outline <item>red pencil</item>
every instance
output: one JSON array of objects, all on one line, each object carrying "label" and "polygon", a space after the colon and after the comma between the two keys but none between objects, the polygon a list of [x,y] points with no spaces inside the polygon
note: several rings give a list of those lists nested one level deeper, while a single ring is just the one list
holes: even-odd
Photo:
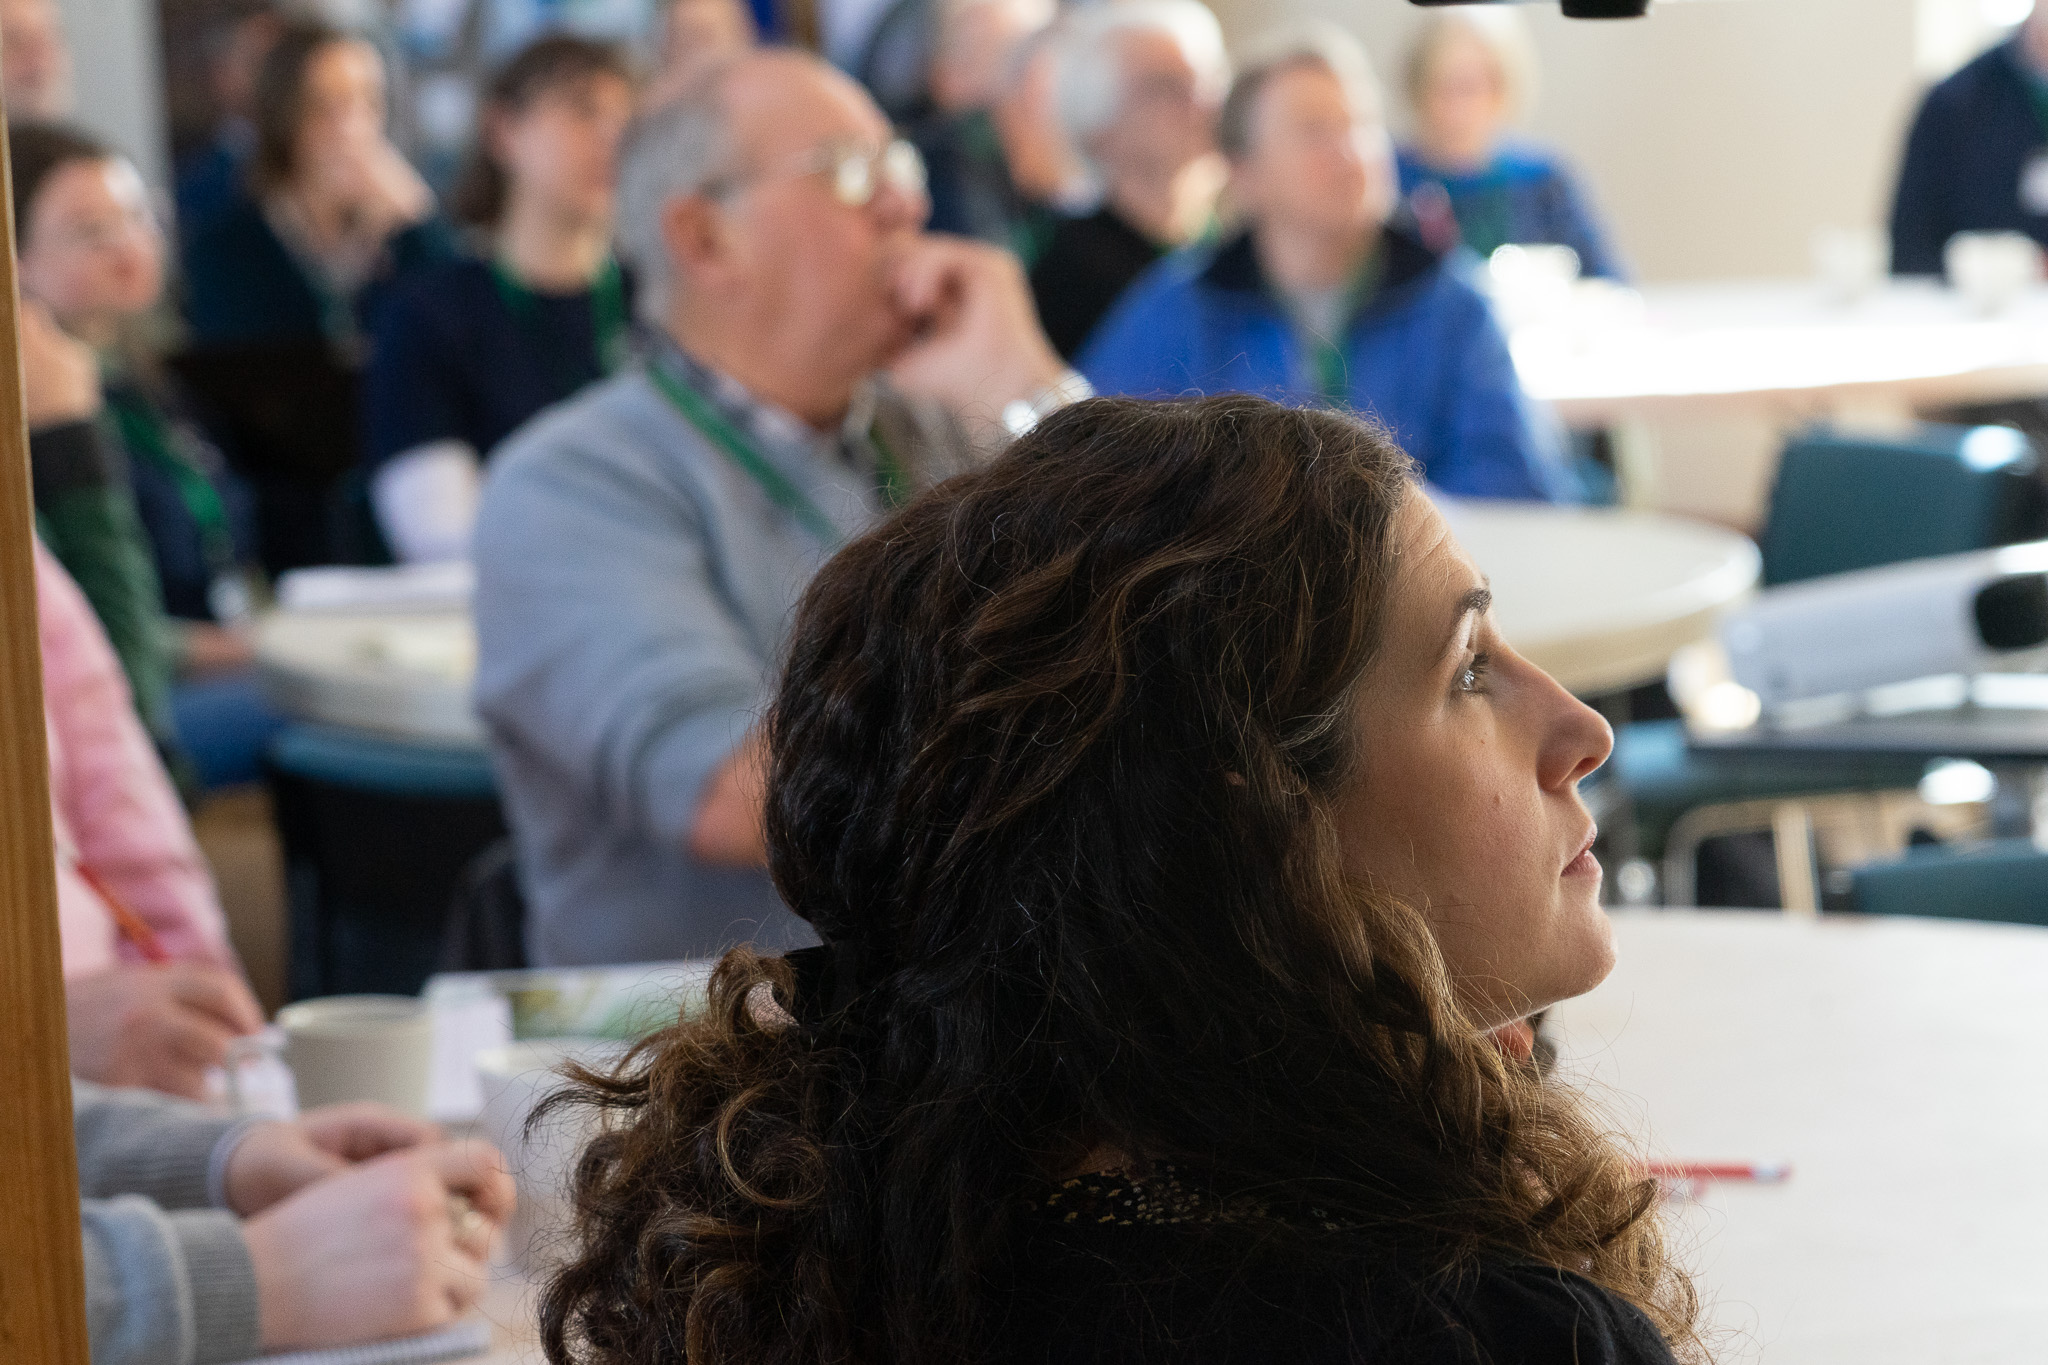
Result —
[{"label": "red pencil", "polygon": [[145,960],[157,964],[171,962],[171,957],[149,924],[126,904],[82,859],[73,858],[73,866],[78,875],[106,904],[121,934],[133,943]]},{"label": "red pencil", "polygon": [[1790,1178],[1793,1167],[1787,1162],[1650,1161],[1643,1164],[1644,1173],[1655,1178],[1676,1181],[1696,1181],[1715,1180],[1760,1183],[1780,1183]]}]

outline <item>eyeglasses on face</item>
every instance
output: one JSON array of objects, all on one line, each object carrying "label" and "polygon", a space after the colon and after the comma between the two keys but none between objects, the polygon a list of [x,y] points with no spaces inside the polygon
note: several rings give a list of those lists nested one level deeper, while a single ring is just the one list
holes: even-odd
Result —
[{"label": "eyeglasses on face", "polygon": [[828,175],[834,197],[849,208],[866,208],[885,187],[907,198],[924,198],[928,186],[924,160],[914,145],[903,139],[895,139],[880,147],[865,143],[830,142],[772,169],[723,177],[706,186],[707,192],[720,197],[731,194],[751,184],[821,174]]}]

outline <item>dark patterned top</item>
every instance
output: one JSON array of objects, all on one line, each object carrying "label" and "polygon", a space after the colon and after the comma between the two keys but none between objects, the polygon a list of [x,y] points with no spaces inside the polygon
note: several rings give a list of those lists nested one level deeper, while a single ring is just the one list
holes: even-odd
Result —
[{"label": "dark patterned top", "polygon": [[[1138,1178],[1116,1170],[1075,1176],[1031,1204],[1010,1312],[999,1334],[1001,1365],[1233,1365],[1282,1360],[1298,1365],[1674,1365],[1670,1349],[1640,1310],[1583,1277],[1547,1266],[1484,1259],[1458,1275],[1427,1274],[1317,1208],[1280,1208],[1257,1198],[1219,1195],[1194,1174],[1162,1163]],[[1276,1224],[1331,1233],[1312,1242],[1270,1235]]]}]

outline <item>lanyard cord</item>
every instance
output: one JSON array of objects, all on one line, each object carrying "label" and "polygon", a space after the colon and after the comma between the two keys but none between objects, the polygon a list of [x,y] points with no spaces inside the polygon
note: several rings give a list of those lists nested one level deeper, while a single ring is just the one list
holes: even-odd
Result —
[{"label": "lanyard cord", "polygon": [[1362,265],[1345,293],[1335,337],[1327,337],[1299,328],[1312,349],[1311,361],[1319,393],[1326,403],[1337,407],[1348,406],[1350,392],[1349,367],[1343,344],[1359,314],[1379,293],[1386,271],[1386,250],[1383,246],[1375,249]]},{"label": "lanyard cord", "polygon": [[[655,384],[684,417],[756,482],[775,504],[789,513],[826,547],[835,549],[845,538],[828,516],[800,489],[769,462],[738,428],[700,395],[674,377],[657,362],[648,364],[648,372]],[[906,472],[877,432],[869,432],[877,455],[877,489],[886,506],[901,506],[909,492]]]},{"label": "lanyard cord", "polygon": [[[600,375],[612,375],[624,362],[628,349],[628,324],[622,273],[615,259],[606,257],[588,289],[595,358]],[[517,278],[503,262],[494,256],[488,263],[495,286],[506,308],[532,336],[539,322],[539,295]]]},{"label": "lanyard cord", "polygon": [[116,393],[108,395],[107,405],[126,447],[135,455],[170,478],[199,532],[208,567],[215,575],[234,567],[237,555],[227,511],[217,489],[202,469],[179,449],[177,438],[169,423],[148,399],[139,395]]}]

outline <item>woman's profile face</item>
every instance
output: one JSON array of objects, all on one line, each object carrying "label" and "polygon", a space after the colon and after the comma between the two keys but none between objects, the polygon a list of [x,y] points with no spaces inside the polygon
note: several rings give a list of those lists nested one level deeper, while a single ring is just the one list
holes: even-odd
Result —
[{"label": "woman's profile face", "polygon": [[1396,566],[1380,650],[1358,693],[1356,729],[1360,751],[1351,785],[1336,804],[1348,872],[1418,907],[1432,926],[1465,1008],[1482,1027],[1494,1027],[1590,989],[1605,977],[1614,962],[1610,926],[1598,902],[1602,871],[1590,850],[1595,825],[1577,794],[1577,782],[1602,764],[1613,746],[1608,723],[1507,645],[1493,625],[1486,582],[1428,498],[1413,491],[1395,521]]},{"label": "woman's profile face", "polygon": [[74,160],[51,172],[36,192],[29,207],[20,260],[22,287],[52,310],[62,324],[75,327],[117,323],[147,311],[156,302],[163,285],[163,243],[143,180],[126,159]]}]

